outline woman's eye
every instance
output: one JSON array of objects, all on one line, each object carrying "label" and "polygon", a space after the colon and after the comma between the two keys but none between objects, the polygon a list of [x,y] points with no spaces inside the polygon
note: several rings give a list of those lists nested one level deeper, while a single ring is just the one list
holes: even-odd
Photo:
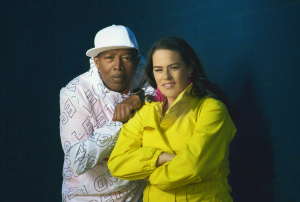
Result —
[{"label": "woman's eye", "polygon": [[177,66],[173,66],[173,67],[170,68],[172,69],[177,69],[178,67]]},{"label": "woman's eye", "polygon": [[155,69],[155,72],[163,71],[161,69]]}]

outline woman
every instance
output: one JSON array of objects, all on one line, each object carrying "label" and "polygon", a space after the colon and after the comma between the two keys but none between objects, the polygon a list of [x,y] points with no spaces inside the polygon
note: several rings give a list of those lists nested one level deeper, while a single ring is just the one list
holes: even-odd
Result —
[{"label": "woman", "polygon": [[109,159],[108,166],[112,174],[116,177],[129,180],[144,179],[148,181],[144,194],[143,202],[162,201],[233,201],[230,195],[231,189],[226,179],[229,172],[229,144],[236,133],[236,129],[226,108],[227,102],[226,95],[216,86],[209,82],[205,75],[203,68],[195,52],[187,42],[177,37],[169,37],[160,40],[153,45],[150,51],[144,76],[152,87],[157,88],[157,92],[164,96],[155,95],[157,102],[147,103],[123,126],[116,145]]}]

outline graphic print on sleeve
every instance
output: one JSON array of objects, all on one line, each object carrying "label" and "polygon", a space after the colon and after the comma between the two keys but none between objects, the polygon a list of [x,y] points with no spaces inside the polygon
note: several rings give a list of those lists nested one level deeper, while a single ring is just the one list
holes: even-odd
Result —
[{"label": "graphic print on sleeve", "polygon": [[136,87],[139,83],[143,73],[147,61],[141,55],[141,59],[136,73],[130,85],[131,89],[128,94],[122,94],[108,90],[104,85],[92,58],[90,60],[91,67],[89,71],[75,78],[64,88],[60,91],[60,132],[62,147],[65,155],[64,160],[63,171],[62,200],[66,202],[115,201],[138,201],[143,190],[145,182],[141,181],[130,181],[118,179],[112,176],[107,166],[107,161],[116,143],[122,123],[111,121],[113,116],[114,109],[117,104],[128,98],[132,89]]}]

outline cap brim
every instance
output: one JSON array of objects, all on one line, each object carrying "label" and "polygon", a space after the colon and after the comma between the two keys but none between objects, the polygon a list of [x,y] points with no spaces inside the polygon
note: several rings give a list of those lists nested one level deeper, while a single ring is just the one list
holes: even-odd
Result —
[{"label": "cap brim", "polygon": [[89,57],[95,57],[100,53],[108,50],[119,49],[128,49],[132,48],[138,50],[139,52],[139,50],[133,47],[119,46],[112,46],[108,47],[94,48],[93,48],[87,51],[86,54]]}]

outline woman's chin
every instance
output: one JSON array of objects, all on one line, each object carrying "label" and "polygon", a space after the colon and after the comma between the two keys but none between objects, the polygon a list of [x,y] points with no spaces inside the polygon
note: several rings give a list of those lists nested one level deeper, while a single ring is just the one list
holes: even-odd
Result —
[{"label": "woman's chin", "polygon": [[169,101],[170,99],[175,100],[178,96],[180,94],[172,94],[168,93],[170,94],[164,94],[164,95]]}]

